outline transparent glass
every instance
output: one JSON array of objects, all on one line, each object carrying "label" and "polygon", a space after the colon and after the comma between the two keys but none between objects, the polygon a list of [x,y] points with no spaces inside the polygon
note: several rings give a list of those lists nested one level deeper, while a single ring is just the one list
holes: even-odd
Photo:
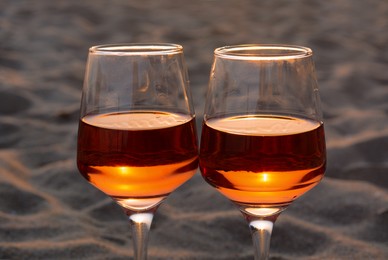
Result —
[{"label": "transparent glass", "polygon": [[255,252],[255,259],[267,259],[273,225],[280,213],[297,198],[318,184],[324,175],[326,164],[326,156],[325,139],[318,88],[311,49],[303,47],[280,45],[239,45],[219,48],[215,50],[213,64],[211,71],[203,120],[200,151],[200,168],[203,178],[237,206],[247,221],[251,231]]},{"label": "transparent glass", "polygon": [[148,236],[154,213],[162,202],[168,195],[194,175],[198,164],[198,153],[195,116],[190,93],[187,69],[184,61],[183,48],[175,44],[128,44],[124,45],[103,45],[90,48],[87,63],[81,103],[78,137],[77,162],[79,171],[86,180],[109,196],[120,205],[128,216],[132,231],[135,259],[146,259]]}]

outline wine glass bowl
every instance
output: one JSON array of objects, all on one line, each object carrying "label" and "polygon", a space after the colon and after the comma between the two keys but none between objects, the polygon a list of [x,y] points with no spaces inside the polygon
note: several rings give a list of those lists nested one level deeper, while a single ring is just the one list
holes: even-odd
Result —
[{"label": "wine glass bowl", "polygon": [[92,115],[84,116],[80,122],[79,135],[78,164],[80,171],[87,180],[127,209],[137,211],[153,207],[159,203],[173,191],[193,175],[197,167],[197,160],[194,119],[189,116],[155,111],[137,111],[133,112],[126,112]]},{"label": "wine glass bowl", "polygon": [[235,116],[219,119],[208,119],[204,125],[202,134],[203,140],[201,150],[201,165],[204,178],[213,186],[217,187],[222,194],[234,202],[262,206],[277,207],[281,205],[286,206],[318,183],[322,177],[325,167],[324,161],[321,154],[324,150],[322,145],[323,131],[323,125],[311,120],[281,116],[267,115],[248,115],[244,116]]},{"label": "wine glass bowl", "polygon": [[77,159],[78,169],[85,179],[110,197],[120,205],[129,217],[133,233],[135,259],[146,259],[148,234],[154,213],[162,201],[172,192],[195,174],[198,163],[198,153],[194,111],[189,88],[187,69],[184,60],[182,46],[174,44],[119,44],[115,45],[103,45],[90,48],[88,58],[82,95],[78,136]]},{"label": "wine glass bowl", "polygon": [[311,50],[305,47],[281,45],[239,45],[219,48],[215,50],[213,64],[210,77],[202,129],[200,152],[200,169],[205,180],[236,205],[243,214],[250,226],[255,247],[255,259],[264,259],[268,258],[269,242],[273,224],[280,213],[296,199],[319,183],[325,173],[326,157],[324,130],[318,90]]}]

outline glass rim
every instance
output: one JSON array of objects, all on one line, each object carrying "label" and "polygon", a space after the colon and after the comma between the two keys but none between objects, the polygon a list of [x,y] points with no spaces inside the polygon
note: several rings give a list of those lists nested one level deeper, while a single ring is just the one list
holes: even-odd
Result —
[{"label": "glass rim", "polygon": [[241,60],[282,60],[297,59],[309,57],[313,55],[313,51],[307,47],[295,45],[271,44],[243,44],[239,45],[234,45],[219,47],[214,50],[214,54],[216,57],[232,59]]},{"label": "glass rim", "polygon": [[93,54],[108,55],[126,56],[139,55],[166,55],[182,53],[184,48],[181,45],[172,43],[124,43],[122,44],[106,44],[93,46],[89,48],[89,53]]}]

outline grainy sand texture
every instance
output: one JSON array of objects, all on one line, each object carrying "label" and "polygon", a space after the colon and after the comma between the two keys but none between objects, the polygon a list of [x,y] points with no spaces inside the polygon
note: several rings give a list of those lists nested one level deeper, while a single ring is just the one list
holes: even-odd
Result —
[{"label": "grainy sand texture", "polygon": [[[304,45],[313,49],[321,96],[327,137],[328,165],[326,176],[320,184],[289,207],[278,219],[273,232],[270,259],[388,259],[388,0],[355,1],[347,0],[264,1],[252,0],[114,0],[110,1],[96,0],[0,0],[0,259],[132,259],[132,244],[128,221],[122,210],[110,199],[85,181],[78,172],[76,165],[76,142],[80,100],[87,55],[89,46],[109,43],[142,42],[170,42],[183,44],[198,121],[200,128],[206,90],[214,48],[226,45],[248,43],[270,43]],[[156,214],[152,225],[149,246],[149,259],[253,259],[253,247],[247,225],[236,208],[203,180],[198,172],[191,180],[182,186],[165,201]]]}]

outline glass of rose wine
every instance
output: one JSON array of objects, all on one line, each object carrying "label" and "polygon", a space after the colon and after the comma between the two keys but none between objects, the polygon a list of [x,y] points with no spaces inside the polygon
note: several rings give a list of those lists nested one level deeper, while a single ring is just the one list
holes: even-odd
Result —
[{"label": "glass of rose wine", "polygon": [[326,154],[324,131],[318,88],[311,49],[305,47],[281,45],[258,45],[252,44],[221,47],[215,50],[206,101],[202,130],[200,152],[200,168],[203,178],[236,205],[248,222],[253,240],[255,259],[268,259],[270,241],[273,225],[280,213],[296,199],[319,183],[325,172]]},{"label": "glass of rose wine", "polygon": [[195,122],[195,115],[190,94],[187,69],[185,65],[182,46],[174,44],[125,44],[121,45],[103,45],[90,48],[88,58],[82,95],[78,136],[77,161],[79,171],[87,181],[110,197],[122,207],[129,218],[134,244],[134,259],[147,259],[148,234],[154,214],[158,207],[168,195],[194,175],[198,165],[198,149]]}]

